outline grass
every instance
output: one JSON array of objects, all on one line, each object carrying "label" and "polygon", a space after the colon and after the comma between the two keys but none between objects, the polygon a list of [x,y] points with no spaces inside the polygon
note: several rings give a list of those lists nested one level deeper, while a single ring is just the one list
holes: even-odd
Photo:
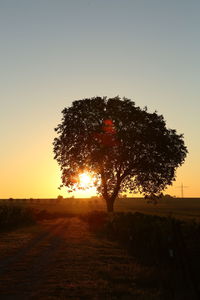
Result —
[{"label": "grass", "polygon": [[[156,205],[151,203],[147,203],[146,199],[140,198],[124,198],[120,199],[117,199],[115,203],[115,212],[138,212],[153,215],[165,216],[169,216],[183,220],[190,220],[195,219],[198,223],[200,220],[200,198],[175,198],[163,199],[159,201]],[[47,211],[48,213],[69,214],[77,215],[78,214],[86,213],[93,210],[104,211],[106,210],[105,202],[99,198],[78,198],[67,198],[59,201],[56,199],[20,199],[0,200],[0,206],[4,204],[11,205],[19,205],[25,207],[30,207],[34,209],[43,210]]]},{"label": "grass", "polygon": [[[88,225],[77,217],[62,219],[61,226],[52,219],[40,226],[40,230],[45,229],[46,233],[37,235],[32,232],[32,227],[29,227],[30,233],[28,236],[27,228],[19,229],[14,233],[9,232],[0,236],[4,243],[0,249],[0,255],[4,250],[9,249],[9,252],[16,261],[8,264],[4,271],[5,275],[1,278],[0,287],[1,299],[21,299],[22,294],[27,299],[110,299],[136,299],[141,300],[150,299],[155,300],[166,299],[162,297],[163,293],[161,289],[160,282],[156,280],[154,268],[150,267],[141,266],[119,246],[114,242],[103,238],[99,238],[88,230]],[[9,263],[9,259],[7,251],[3,256],[5,261]],[[16,249],[23,255],[19,260],[19,255],[14,255]],[[14,249],[10,245],[14,243],[17,244]],[[42,240],[41,235],[45,237]],[[30,240],[31,235],[34,237]],[[25,242],[29,239],[29,243]]]},{"label": "grass", "polygon": [[168,250],[169,246],[169,239],[173,233],[172,226],[174,219],[169,218],[147,215],[139,213],[116,213],[112,216],[108,216],[104,213],[94,211],[82,217],[88,223],[90,230],[111,240],[117,241],[124,247],[142,263],[155,264],[168,262],[169,258]]},{"label": "grass", "polygon": [[[155,281],[161,280],[160,285],[158,283],[157,288],[162,294],[163,299],[171,298],[175,290],[177,295],[172,299],[182,299],[180,295],[184,292],[191,299],[197,299],[200,295],[200,286],[199,275],[200,261],[199,257],[200,249],[200,243],[199,239],[200,229],[200,223],[194,221],[183,221],[169,217],[164,217],[139,213],[116,213],[111,216],[105,214],[97,211],[88,213],[83,219],[87,222],[91,231],[97,234],[98,238],[106,238],[112,241],[117,241],[121,247],[125,249],[129,255],[133,256],[138,265],[143,268],[146,267],[147,273],[147,277],[143,275],[145,284],[156,287]],[[170,289],[170,293],[167,297],[167,289]],[[141,285],[141,281],[137,282]]]},{"label": "grass", "polygon": [[36,224],[38,221],[58,218],[63,217],[69,217],[74,215],[71,213],[64,212],[45,209],[32,206],[16,204],[15,204],[4,203],[0,205],[0,232],[4,231],[11,230],[22,227],[25,227]]},{"label": "grass", "polygon": [[34,224],[36,220],[34,212],[35,211],[31,208],[18,205],[14,205],[2,204],[0,207],[0,229],[1,231],[16,228],[22,226],[26,226]]},{"label": "grass", "polygon": [[[31,232],[35,227],[36,236],[42,229],[40,220],[48,220],[47,222],[56,222],[56,218],[70,216],[80,216],[80,221],[84,220],[86,226],[71,223],[69,232],[65,240],[65,244],[61,243],[63,252],[57,253],[55,248],[57,261],[51,270],[52,276],[55,276],[54,284],[58,290],[55,295],[55,299],[62,299],[56,297],[57,293],[64,295],[69,292],[77,295],[79,288],[85,298],[98,299],[97,292],[101,294],[102,299],[150,299],[154,300],[163,299],[183,299],[182,293],[186,294],[188,299],[195,299],[190,293],[195,289],[199,292],[200,244],[199,238],[200,232],[200,199],[164,199],[157,204],[147,204],[144,199],[117,199],[115,207],[117,212],[109,217],[105,212],[105,205],[101,199],[65,199],[58,201],[54,199],[26,199],[22,200],[2,200],[0,206],[0,230],[13,229],[9,232],[1,233],[0,251],[6,255],[9,244],[11,254],[16,248],[15,242],[19,248],[27,243],[35,233]],[[21,245],[17,243],[20,233],[22,237]],[[48,289],[53,291],[54,287],[48,282]],[[95,285],[91,287],[92,279],[95,275]],[[61,284],[63,278],[63,283],[68,276],[70,282]],[[19,227],[25,227],[22,231],[14,229]],[[170,254],[169,249],[173,249],[173,258]],[[40,223],[30,228],[25,226]],[[60,278],[54,275],[55,269]],[[90,229],[91,234],[87,232],[86,227]],[[86,238],[82,240],[85,233]],[[45,247],[49,244],[46,242]]]}]

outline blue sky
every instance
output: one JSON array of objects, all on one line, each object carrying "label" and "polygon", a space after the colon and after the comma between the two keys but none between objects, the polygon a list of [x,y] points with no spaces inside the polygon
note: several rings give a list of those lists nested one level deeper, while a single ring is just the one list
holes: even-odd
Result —
[{"label": "blue sky", "polygon": [[1,87],[0,106],[0,135],[1,139],[0,162],[1,167],[0,182],[0,197],[55,197],[61,192],[57,190],[59,183],[59,170],[53,158],[52,141],[55,136],[53,129],[61,120],[61,110],[74,100],[98,95],[112,97],[117,95],[131,98],[139,107],[147,106],[150,112],[156,110],[165,117],[168,127],[177,129],[178,133],[184,133],[189,152],[186,162],[177,172],[177,180],[169,192],[178,196],[181,192],[174,187],[182,183],[189,186],[185,192],[186,196],[200,196],[199,174],[200,160],[199,121],[200,103],[199,99],[200,57],[200,1],[195,1],[115,0],[70,0],[40,0],[28,1],[0,0],[0,83]]}]

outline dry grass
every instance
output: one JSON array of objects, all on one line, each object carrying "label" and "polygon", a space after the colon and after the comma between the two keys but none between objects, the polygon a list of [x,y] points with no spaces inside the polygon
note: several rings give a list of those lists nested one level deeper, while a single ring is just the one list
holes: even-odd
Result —
[{"label": "dry grass", "polygon": [[[145,299],[163,299],[161,287],[154,275],[155,272],[153,268],[145,267],[140,265],[117,244],[105,239],[99,239],[89,231],[86,223],[75,217],[74,218],[51,220],[40,223],[41,234],[35,227],[29,227],[29,232],[25,229],[19,230],[7,237],[1,245],[0,252],[0,256],[9,244],[18,242],[18,246],[11,249],[0,263],[1,267],[0,278],[0,287],[1,299],[136,299],[140,300]],[[12,240],[15,235],[16,239]]]},{"label": "dry grass", "polygon": [[[156,204],[147,203],[146,199],[140,198],[124,198],[120,199],[117,199],[115,205],[115,212],[139,212],[147,214],[151,214],[155,215],[176,217],[177,218],[187,220],[195,219],[196,221],[200,221],[200,198],[188,198],[180,199],[182,198],[162,199]],[[78,199],[68,198],[60,201],[56,199],[20,199],[4,200],[0,200],[0,207],[4,202],[4,204],[13,205],[15,204],[24,207],[29,207],[40,210],[45,210],[51,213],[65,214],[69,214],[74,215],[85,213],[95,210],[105,211],[106,208],[104,200],[98,198],[94,199],[90,198]]]},{"label": "dry grass", "polygon": [[[0,291],[1,299],[38,299],[118,299],[159,300],[172,299],[176,300],[189,299],[195,299],[190,293],[183,296],[185,281],[179,266],[173,264],[163,267],[159,264],[146,265],[133,256],[129,254],[123,244],[119,245],[116,241],[107,239],[89,230],[88,225],[76,216],[96,209],[100,211],[105,210],[105,206],[101,199],[69,199],[58,202],[50,199],[42,200],[5,201],[10,206],[17,204],[24,208],[30,207],[37,211],[37,224],[8,232],[0,232]],[[200,202],[195,199],[182,200],[178,199],[165,201],[156,205],[146,203],[143,199],[122,199],[116,202],[116,211],[137,211],[164,216],[173,215],[186,220],[195,219],[199,221]],[[184,230],[188,242],[191,246],[190,253],[194,252],[193,241],[199,239],[197,230],[193,230],[189,225],[185,225]],[[192,264],[195,263],[197,272],[200,265],[194,253]],[[96,228],[103,226],[101,221]]]}]

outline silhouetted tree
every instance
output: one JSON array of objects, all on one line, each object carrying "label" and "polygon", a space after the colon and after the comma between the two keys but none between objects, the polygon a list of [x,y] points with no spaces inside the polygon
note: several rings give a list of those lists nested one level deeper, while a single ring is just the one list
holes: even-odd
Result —
[{"label": "silhouetted tree", "polygon": [[61,123],[55,129],[58,135],[54,140],[54,150],[55,158],[60,166],[62,174],[62,186],[66,186],[71,191],[75,190],[78,186],[78,179],[77,175],[86,170],[95,176],[95,182],[98,192],[102,195],[106,202],[108,211],[112,213],[114,202],[119,192],[140,192],[146,195],[157,195],[169,185],[170,185],[175,178],[175,169],[184,162],[187,153],[187,149],[184,144],[183,135],[178,135],[175,130],[167,129],[163,116],[156,113],[149,113],[146,108],[136,107],[134,102],[126,98],[118,98],[94,97],[94,98],[79,100],[73,102],[71,107],[66,108],[62,111],[63,115]]},{"label": "silhouetted tree", "polygon": [[56,201],[57,203],[61,203],[59,202],[63,201],[64,198],[62,197],[64,196],[58,195]]}]

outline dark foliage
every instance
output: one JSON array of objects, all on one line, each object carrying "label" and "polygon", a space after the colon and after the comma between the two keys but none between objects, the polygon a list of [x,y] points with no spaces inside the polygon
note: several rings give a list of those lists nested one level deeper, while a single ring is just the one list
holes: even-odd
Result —
[{"label": "dark foliage", "polygon": [[71,191],[78,186],[77,174],[86,170],[96,176],[96,184],[98,191],[103,197],[106,200],[108,211],[112,211],[114,202],[118,194],[122,192],[141,192],[145,195],[159,194],[163,190],[175,180],[175,169],[184,162],[187,152],[183,139],[183,135],[178,135],[175,130],[167,129],[163,116],[156,113],[149,113],[146,108],[135,107],[135,103],[128,99],[95,97],[95,98],[79,100],[73,102],[71,107],[64,109],[62,121],[56,129],[58,136],[54,140],[54,153],[62,172],[62,183]]},{"label": "dark foliage", "polygon": [[117,241],[141,262],[147,264],[168,263],[170,258],[169,255],[169,249],[171,246],[171,240],[173,236],[172,219],[163,217],[147,215],[139,213],[116,213],[112,216],[107,216],[102,212],[95,212],[95,211],[85,215],[84,220],[88,223],[90,230],[101,236],[104,236],[112,240]]},{"label": "dark foliage", "polygon": [[30,208],[17,205],[9,205],[3,204],[5,205],[0,205],[0,231],[11,229],[23,226],[31,225],[35,223],[36,221],[36,216],[34,210]]},{"label": "dark foliage", "polygon": [[4,204],[0,205],[0,231],[8,230],[12,230],[17,228],[20,227],[24,227],[35,224],[39,221],[51,219],[62,218],[73,217],[74,215],[73,213],[63,212],[50,212],[46,210],[43,209],[43,210],[35,208],[13,204]]},{"label": "dark foliage", "polygon": [[192,272],[196,273],[200,263],[199,257],[200,245],[199,239],[200,229],[200,224],[193,221],[182,221],[169,217],[163,217],[152,215],[148,215],[136,212],[137,213],[116,213],[112,216],[106,215],[105,213],[93,211],[82,217],[88,224],[91,231],[101,236],[105,237],[111,240],[117,241],[131,254],[141,263],[155,265],[178,266],[180,269],[180,265],[184,263],[181,259],[190,261],[191,263]]}]

